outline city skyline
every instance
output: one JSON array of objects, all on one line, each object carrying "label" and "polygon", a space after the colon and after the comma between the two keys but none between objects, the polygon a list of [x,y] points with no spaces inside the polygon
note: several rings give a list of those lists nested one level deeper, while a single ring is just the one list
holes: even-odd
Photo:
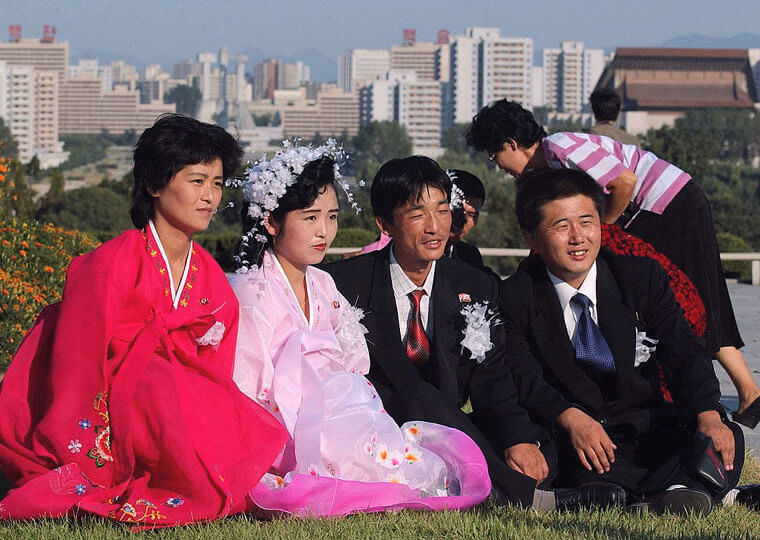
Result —
[{"label": "city skyline", "polygon": [[[93,56],[105,61],[118,58],[139,65],[159,63],[165,67],[204,50],[217,51],[221,45],[250,55],[252,62],[267,56],[304,60],[319,72],[319,52],[334,63],[338,55],[351,48],[386,48],[400,43],[402,28],[416,28],[418,41],[434,41],[438,30],[447,29],[458,35],[469,26],[496,26],[506,36],[533,38],[535,51],[558,46],[561,40],[581,40],[588,46],[609,49],[621,46],[651,46],[694,33],[720,38],[757,32],[756,21],[760,19],[760,4],[750,4],[731,0],[720,4],[699,0],[684,2],[607,2],[596,4],[581,2],[570,11],[558,0],[536,1],[529,5],[521,4],[511,13],[503,3],[490,0],[475,2],[438,2],[423,0],[414,4],[396,1],[379,4],[362,1],[347,2],[311,1],[258,2],[254,5],[240,0],[225,2],[226,9],[196,1],[182,3],[180,8],[169,0],[95,3],[78,0],[63,2],[39,1],[32,3],[9,0],[6,15],[7,24],[21,24],[24,37],[39,37],[45,24],[56,25],[58,39],[71,43],[72,60]],[[342,26],[346,20],[354,22],[351,27]],[[333,81],[335,74],[331,77],[314,77]],[[546,14],[556,14],[554,20]]]}]

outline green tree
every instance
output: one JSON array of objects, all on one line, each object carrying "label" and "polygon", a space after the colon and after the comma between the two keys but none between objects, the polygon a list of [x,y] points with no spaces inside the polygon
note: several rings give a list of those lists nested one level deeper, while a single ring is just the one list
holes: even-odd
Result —
[{"label": "green tree", "polygon": [[164,101],[168,103],[172,103],[176,104],[176,112],[180,114],[184,114],[192,117],[196,114],[202,98],[202,94],[197,88],[185,85],[178,85],[167,92],[164,97]]},{"label": "green tree", "polygon": [[105,158],[107,149],[111,144],[106,135],[84,134],[64,135],[60,137],[64,144],[64,150],[69,152],[69,158],[59,167],[63,170],[69,170],[80,166],[99,161]]},{"label": "green tree", "polygon": [[51,206],[59,204],[63,196],[65,185],[65,179],[59,168],[55,168],[51,170],[50,183],[50,187],[46,194],[40,199],[38,208],[36,212],[35,216],[38,220],[46,213]]},{"label": "green tree", "polygon": [[98,186],[75,189],[63,193],[59,202],[47,208],[40,216],[41,220],[52,222],[59,226],[87,231],[108,232],[117,234],[131,227],[129,215],[130,202],[127,198],[110,189]]},{"label": "green tree", "polygon": [[36,153],[25,166],[25,171],[28,178],[31,182],[38,182],[40,177],[41,170],[40,165],[40,161]]},{"label": "green tree", "polygon": [[18,147],[17,142],[10,131],[10,127],[6,125],[2,117],[0,117],[0,157],[15,159],[18,159]]},{"label": "green tree", "polygon": [[403,126],[393,121],[385,121],[366,124],[361,126],[357,135],[352,142],[356,153],[356,162],[367,160],[372,160],[383,163],[393,158],[409,156],[413,150],[412,140]]}]

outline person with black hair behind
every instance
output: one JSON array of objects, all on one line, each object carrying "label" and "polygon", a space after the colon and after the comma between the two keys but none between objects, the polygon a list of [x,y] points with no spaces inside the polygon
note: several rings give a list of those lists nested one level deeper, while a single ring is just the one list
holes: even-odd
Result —
[{"label": "person with black hair behind", "polygon": [[[554,476],[555,450],[546,430],[534,424],[517,402],[518,396],[508,369],[504,365],[505,344],[503,326],[498,323],[498,281],[472,266],[443,255],[451,225],[450,200],[451,180],[435,161],[422,155],[387,161],[378,171],[371,185],[371,203],[379,229],[393,239],[385,248],[324,266],[342,294],[351,303],[364,310],[370,361],[369,377],[389,413],[399,424],[412,420],[423,420],[456,428],[476,442],[484,454],[496,497],[504,502],[546,509],[576,509],[582,506],[620,504],[625,501],[620,487],[591,485],[562,491],[545,491]],[[473,412],[468,414],[460,410],[469,400]]]},{"label": "person with black hair behind", "polygon": [[477,247],[464,241],[464,237],[477,225],[481,210],[485,203],[486,197],[484,185],[478,177],[471,173],[458,169],[447,169],[446,172],[452,181],[452,193],[451,208],[452,218],[450,236],[444,252],[447,257],[458,259],[500,279],[498,275],[485,265]]},{"label": "person with black hair behind", "polygon": [[[613,254],[601,248],[601,224],[605,214],[605,198],[601,187],[583,171],[540,168],[525,174],[518,186],[515,209],[526,243],[535,251],[514,274],[502,282],[500,294],[507,339],[506,362],[514,376],[522,404],[532,418],[553,434],[558,446],[558,484],[572,486],[594,481],[610,482],[624,487],[630,500],[656,511],[709,513],[714,502],[741,503],[758,509],[760,491],[756,485],[735,490],[744,460],[744,442],[741,427],[727,419],[721,405],[719,385],[703,343],[691,331],[669,287],[667,275],[654,260]],[[674,402],[664,402],[659,391],[658,363],[668,375]],[[701,440],[705,440],[706,465],[695,465],[692,460]]]},{"label": "person with black hair behind", "polygon": [[629,145],[641,146],[640,140],[634,135],[616,126],[622,103],[620,95],[614,90],[607,88],[604,88],[593,91],[589,98],[596,123],[595,125],[588,129],[588,133],[605,136]]},{"label": "person with black hair behind", "polygon": [[474,118],[467,140],[475,149],[487,152],[490,160],[519,180],[526,171],[542,167],[578,169],[592,176],[604,189],[607,201],[604,224],[618,224],[627,233],[648,242],[657,251],[668,257],[694,284],[704,305],[706,316],[706,329],[703,335],[708,353],[716,358],[729,375],[738,392],[739,406],[732,417],[736,421],[753,429],[760,421],[760,391],[740,350],[744,344],[738,329],[726,283],[709,202],[704,191],[691,176],[674,165],[641,148],[622,144],[604,136],[581,133],[559,132],[548,136],[530,112],[517,103],[503,99],[482,108]]}]

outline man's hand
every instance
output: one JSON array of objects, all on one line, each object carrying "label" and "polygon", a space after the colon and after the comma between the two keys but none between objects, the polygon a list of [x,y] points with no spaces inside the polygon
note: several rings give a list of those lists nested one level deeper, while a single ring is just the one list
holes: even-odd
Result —
[{"label": "man's hand", "polygon": [[577,408],[568,408],[557,417],[557,422],[568,432],[571,443],[577,454],[582,465],[588,470],[595,470],[599,475],[610,470],[610,465],[615,459],[614,452],[617,448],[611,440],[600,423]]},{"label": "man's hand", "polygon": [[728,472],[733,469],[733,465],[735,454],[735,442],[733,433],[722,421],[717,411],[704,411],[697,416],[697,431],[712,438],[715,449],[721,456],[725,468]]},{"label": "man's hand", "polygon": [[535,443],[520,443],[505,449],[504,456],[505,461],[509,467],[530,477],[536,479],[538,485],[548,477],[549,471],[548,465],[543,454]]}]

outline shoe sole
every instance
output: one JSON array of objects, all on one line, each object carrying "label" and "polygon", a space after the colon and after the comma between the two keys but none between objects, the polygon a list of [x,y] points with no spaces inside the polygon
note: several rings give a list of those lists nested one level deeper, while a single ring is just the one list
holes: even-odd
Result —
[{"label": "shoe sole", "polygon": [[682,488],[666,492],[658,501],[649,506],[651,510],[659,514],[667,512],[678,515],[684,515],[692,512],[698,515],[705,516],[709,514],[713,505],[711,497],[706,493],[696,490]]}]

